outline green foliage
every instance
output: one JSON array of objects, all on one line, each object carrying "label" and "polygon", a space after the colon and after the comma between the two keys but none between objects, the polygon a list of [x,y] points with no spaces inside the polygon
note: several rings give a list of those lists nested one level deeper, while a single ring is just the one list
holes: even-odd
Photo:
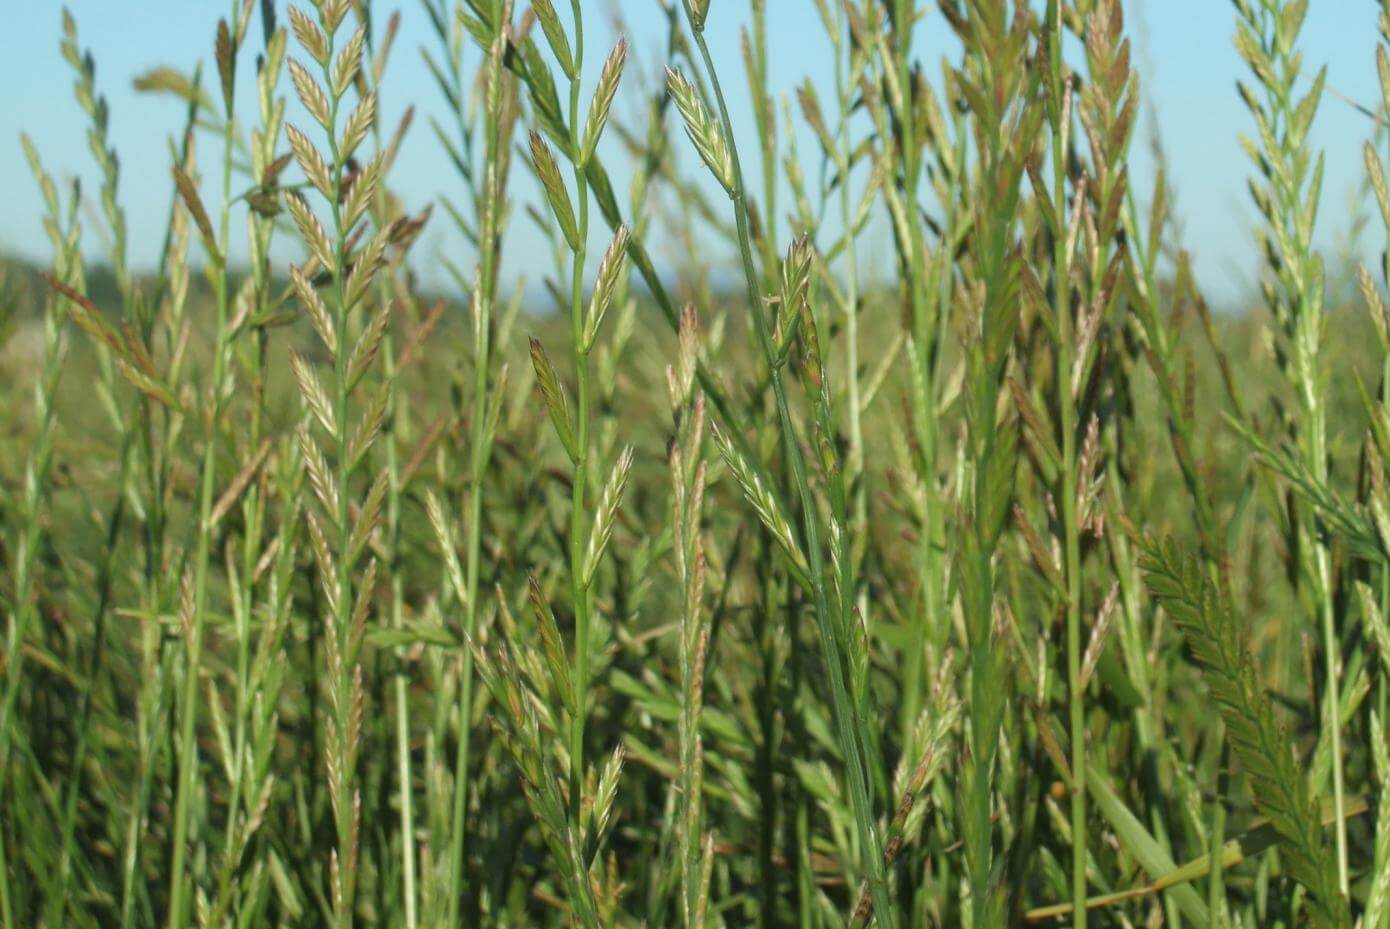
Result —
[{"label": "green foliage", "polygon": [[[1246,313],[1211,311],[1193,275],[1159,126],[1145,126],[1133,5],[1116,0],[815,0],[830,59],[784,88],[774,38],[790,10],[763,0],[665,2],[663,49],[595,48],[596,8],[580,1],[419,0],[396,15],[360,0],[225,1],[193,71],[155,64],[135,85],[180,117],[166,169],[168,213],[156,268],[131,269],[113,111],[70,15],[57,23],[88,145],[79,153],[26,151],[52,263],[0,269],[0,926],[453,926],[712,927],[1289,926],[1390,929],[1390,555],[1390,318],[1382,282],[1314,246],[1322,157],[1309,143],[1325,80],[1298,44],[1304,20],[1328,13],[1301,1],[1239,0],[1234,10],[1264,271]],[[430,100],[398,101],[388,74],[404,16],[426,24]],[[446,166],[433,207],[407,213],[393,171],[406,141],[436,146]],[[1377,207],[1390,231],[1379,123],[1366,124],[1366,180],[1342,260],[1358,257]],[[1390,5],[1382,4],[1377,64],[1390,110]],[[95,191],[54,180],[84,157],[98,168]],[[924,62],[932,30],[955,37],[938,70]],[[752,132],[731,117],[731,95],[747,91]],[[737,40],[742,73],[715,65]],[[530,224],[537,247],[521,250],[513,223]]]},{"label": "green foliage", "polygon": [[1249,632],[1227,597],[1208,577],[1202,563],[1169,544],[1146,541],[1143,565],[1149,590],[1179,626],[1197,661],[1204,667],[1211,696],[1220,711],[1237,757],[1246,769],[1256,806],[1276,830],[1291,876],[1308,889],[1315,926],[1344,927],[1352,925],[1346,901],[1336,890],[1336,864],[1324,841],[1321,820],[1284,729],[1275,718],[1273,705],[1259,680],[1249,644]]}]

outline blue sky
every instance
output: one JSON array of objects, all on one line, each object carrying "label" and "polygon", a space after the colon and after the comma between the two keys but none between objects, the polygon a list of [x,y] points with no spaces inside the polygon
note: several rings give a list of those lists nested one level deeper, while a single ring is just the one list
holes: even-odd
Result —
[{"label": "blue sky", "polygon": [[[1233,301],[1246,292],[1258,264],[1249,233],[1255,217],[1244,184],[1250,170],[1237,138],[1252,127],[1234,88],[1244,69],[1231,46],[1235,10],[1223,0],[1129,0],[1129,29],[1136,41],[1137,59],[1168,150],[1181,215],[1202,283],[1217,300]],[[156,64],[187,70],[211,56],[213,24],[230,4],[208,0],[73,0],[68,4],[79,24],[79,42],[96,56],[98,86],[111,102],[111,137],[122,159],[122,199],[128,215],[132,262],[147,267],[155,261],[170,193],[167,141],[183,114],[170,98],[139,95],[130,88],[133,77]],[[12,4],[0,37],[0,86],[8,89],[0,114],[0,177],[5,178],[0,216],[0,251],[46,261],[38,198],[17,139],[22,130],[32,137],[50,171],[60,177],[81,175],[86,191],[96,191],[97,181],[86,142],[84,117],[71,95],[72,75],[58,53],[61,5],[44,0]],[[1327,62],[1331,87],[1355,100],[1373,104],[1377,93],[1374,63],[1376,9],[1371,0],[1314,0],[1304,31],[1303,46],[1309,70]],[[1373,127],[1368,119],[1334,96],[1326,95],[1315,127],[1313,143],[1326,149],[1327,169],[1318,243],[1334,252],[1350,218],[1349,200],[1361,181],[1361,146]],[[832,59],[811,0],[769,0],[772,91],[780,97],[809,75],[829,99]],[[417,0],[377,1],[378,16],[399,8],[403,25],[387,78],[383,111],[392,126],[407,102],[417,103],[417,117],[438,111],[439,97],[417,51],[434,40]],[[611,10],[622,8],[636,66],[653,73],[664,51],[663,20],[656,0],[585,0],[590,81],[616,36]],[[415,209],[444,191],[457,192],[457,183],[424,120],[418,117],[393,176],[393,185]],[[708,33],[722,74],[742,76],[736,29],[747,18],[747,0],[714,0]],[[539,238],[519,210],[504,261],[510,273],[535,281],[549,263]],[[949,46],[941,16],[932,13],[921,24],[918,45],[929,75],[939,74],[939,59]],[[416,251],[424,263],[443,253],[466,259],[440,222]],[[743,127],[739,138],[751,139],[751,116],[736,91],[734,119]],[[1147,189],[1148,159],[1138,155],[1133,163],[1140,190]],[[201,151],[205,166],[218,154],[213,139],[205,139]],[[289,120],[303,124],[305,117],[292,106]],[[800,145],[803,158],[813,149],[809,137]],[[258,21],[248,42],[258,46]],[[1371,246],[1381,244],[1372,224]]]}]

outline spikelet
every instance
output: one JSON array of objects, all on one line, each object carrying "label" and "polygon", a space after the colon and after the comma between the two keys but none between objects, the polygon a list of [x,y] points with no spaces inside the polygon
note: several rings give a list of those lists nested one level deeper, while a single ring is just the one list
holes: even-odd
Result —
[{"label": "spikelet", "polygon": [[610,109],[618,88],[627,53],[626,40],[619,39],[603,66],[586,120],[578,163],[581,168],[591,159],[607,122]]},{"label": "spikelet", "polygon": [[667,68],[667,88],[681,114],[687,134],[704,162],[728,194],[732,196],[735,189],[734,168],[732,154],[719,124],[710,116],[693,85],[677,70]]}]

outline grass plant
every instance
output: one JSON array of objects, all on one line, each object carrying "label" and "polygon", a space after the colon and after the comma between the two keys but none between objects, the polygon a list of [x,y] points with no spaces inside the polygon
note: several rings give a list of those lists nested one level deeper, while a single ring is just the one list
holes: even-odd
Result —
[{"label": "grass plant", "polygon": [[[172,114],[167,165],[123,165],[111,139],[119,119],[71,15],[55,19],[91,151],[69,157],[22,138],[52,259],[42,271],[8,261],[0,278],[0,605],[0,927],[504,926],[1015,927],[1023,925],[1390,928],[1390,492],[1390,270],[1360,266],[1369,241],[1390,232],[1384,117],[1390,110],[1390,9],[1332,12],[1301,0],[1234,0],[1262,272],[1245,306],[1218,313],[1199,286],[1181,229],[1182,184],[1145,97],[1137,4],[1123,0],[817,0],[804,6],[828,55],[781,87],[784,7],[764,0],[662,0],[659,45],[628,44],[622,4],[507,0],[224,2],[194,70],[154,66],[135,81]],[[1380,101],[1363,101],[1365,179],[1337,254],[1319,247],[1323,155],[1310,132],[1329,85],[1299,36],[1312,16],[1378,16]],[[122,171],[168,178],[156,267],[132,265]],[[446,167],[432,203],[407,203],[392,172],[406,147],[431,148]],[[431,99],[403,100],[391,68],[407,22],[421,25]],[[97,186],[59,180],[80,157]]]}]

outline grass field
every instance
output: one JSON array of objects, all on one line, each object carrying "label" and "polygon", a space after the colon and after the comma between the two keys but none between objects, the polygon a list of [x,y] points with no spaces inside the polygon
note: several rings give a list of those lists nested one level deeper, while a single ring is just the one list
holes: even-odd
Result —
[{"label": "grass field", "polygon": [[[1383,118],[1390,109],[1390,4],[1235,0],[1251,196],[1266,264],[1246,307],[1212,310],[1190,269],[1160,136],[1147,118],[1122,0],[804,0],[674,0],[663,79],[636,72],[624,43],[596,48],[580,0],[419,0],[401,12],[431,24],[437,143],[453,167],[430,210],[406,212],[391,185],[401,139],[432,131],[379,118],[398,21],[366,1],[221,2],[197,73],[152,69],[138,86],[179,102],[187,122],[166,166],[123,166],[81,24],[64,14],[61,53],[70,64],[100,189],[77,189],[23,139],[43,202],[51,265],[4,264],[0,282],[0,604],[0,926],[511,927],[1247,927],[1390,928],[1390,325],[1383,243],[1390,230]],[[1364,201],[1344,256],[1315,248],[1323,155],[1308,141],[1325,91],[1322,66],[1299,51],[1304,17],[1337,15],[1378,27],[1383,100],[1366,101]],[[832,95],[809,82],[783,100],[768,85],[767,35],[785,15],[817,16],[834,51]],[[172,205],[157,269],[131,267],[121,171],[166,173]],[[919,68],[921,30],[952,30],[962,51],[938,70]],[[438,268],[414,245],[440,227],[469,246]],[[745,73],[719,73],[709,46],[734,35],[741,23]],[[726,95],[748,88],[757,134],[735,133]],[[522,223],[542,229],[548,251],[508,252]]]}]

